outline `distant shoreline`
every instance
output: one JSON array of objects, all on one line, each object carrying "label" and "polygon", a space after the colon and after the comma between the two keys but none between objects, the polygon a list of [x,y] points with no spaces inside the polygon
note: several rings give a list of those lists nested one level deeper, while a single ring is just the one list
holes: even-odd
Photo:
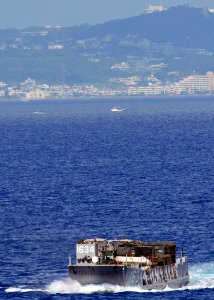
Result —
[{"label": "distant shoreline", "polygon": [[56,102],[65,101],[71,101],[78,100],[76,101],[87,100],[135,100],[135,99],[139,100],[139,99],[143,100],[168,99],[172,99],[197,98],[202,98],[200,97],[207,98],[214,98],[214,94],[212,95],[205,95],[201,94],[202,95],[157,95],[151,96],[153,95],[147,96],[139,96],[141,95],[133,96],[86,96],[78,97],[80,96],[75,97],[65,98],[48,98],[40,99],[42,98],[34,99],[14,99],[2,98],[0,99],[0,103],[12,103],[16,102],[25,103],[29,103],[46,101],[50,102],[52,101]]}]

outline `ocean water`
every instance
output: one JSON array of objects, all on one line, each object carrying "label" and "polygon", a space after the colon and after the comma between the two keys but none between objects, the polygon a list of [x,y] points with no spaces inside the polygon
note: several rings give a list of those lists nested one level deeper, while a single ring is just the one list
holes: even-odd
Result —
[{"label": "ocean water", "polygon": [[[214,98],[192,98],[159,99],[153,99],[45,101],[0,103],[0,299],[165,299],[204,299],[209,300],[213,299],[214,276],[213,234],[214,194]],[[75,262],[75,243],[77,239],[90,237],[119,238],[130,238],[150,241],[161,240],[171,240],[177,242],[178,248],[182,247],[189,258],[191,280],[188,286],[180,290],[171,290],[143,292],[140,289],[106,285],[94,285],[82,286],[69,279],[67,267],[69,252]],[[110,108],[116,105],[124,106],[127,110],[120,113],[111,113]],[[45,114],[34,114],[38,109]]]}]

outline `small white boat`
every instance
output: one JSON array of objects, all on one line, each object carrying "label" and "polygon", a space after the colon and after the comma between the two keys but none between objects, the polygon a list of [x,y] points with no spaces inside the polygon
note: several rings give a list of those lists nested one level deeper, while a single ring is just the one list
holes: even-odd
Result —
[{"label": "small white boat", "polygon": [[119,112],[126,111],[126,109],[125,108],[117,107],[112,107],[110,110],[113,112]]},{"label": "small white boat", "polygon": [[44,115],[45,113],[39,110],[32,112],[37,115]]}]

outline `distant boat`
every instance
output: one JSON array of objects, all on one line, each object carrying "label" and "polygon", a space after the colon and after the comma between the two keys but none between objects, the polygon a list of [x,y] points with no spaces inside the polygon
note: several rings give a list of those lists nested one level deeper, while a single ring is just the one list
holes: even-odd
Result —
[{"label": "distant boat", "polygon": [[112,107],[110,110],[113,112],[119,112],[126,111],[126,109],[125,108],[117,107]]},{"label": "distant boat", "polygon": [[42,111],[39,110],[32,112],[37,115],[42,115],[46,114]]}]

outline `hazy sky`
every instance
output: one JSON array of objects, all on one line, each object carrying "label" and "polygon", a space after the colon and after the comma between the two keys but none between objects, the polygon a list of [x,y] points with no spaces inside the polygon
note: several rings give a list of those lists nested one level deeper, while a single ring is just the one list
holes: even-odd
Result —
[{"label": "hazy sky", "polygon": [[197,6],[201,7],[205,6],[214,8],[214,0],[0,0],[0,28],[23,28],[32,25],[54,25],[69,26],[87,23],[91,24],[102,23],[109,20],[119,18],[125,18],[127,17],[141,14],[148,4],[169,6],[188,3],[192,6]]}]

